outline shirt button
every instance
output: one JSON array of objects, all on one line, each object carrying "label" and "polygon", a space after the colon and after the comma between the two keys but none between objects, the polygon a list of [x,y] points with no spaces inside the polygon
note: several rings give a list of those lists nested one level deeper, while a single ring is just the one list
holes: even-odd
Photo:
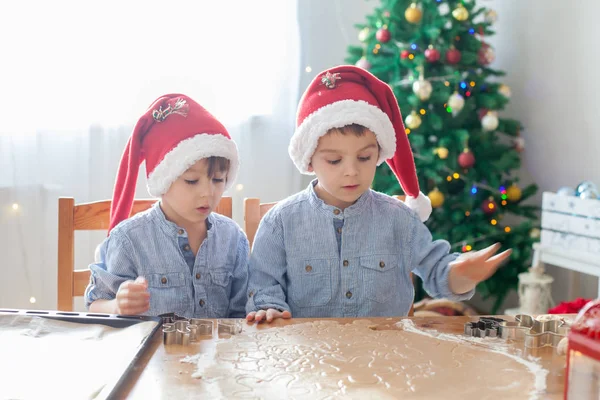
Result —
[{"label": "shirt button", "polygon": [[379,268],[384,268],[385,266],[385,265],[384,261],[380,261],[379,266],[381,267]]},{"label": "shirt button", "polygon": [[183,229],[179,229],[178,232],[179,235],[183,235],[184,234],[184,230]]},{"label": "shirt button", "polygon": [[196,273],[195,277],[197,278],[195,279],[200,279],[201,278],[201,274],[200,273]]},{"label": "shirt button", "polygon": [[252,291],[250,291],[248,295],[249,298],[253,297],[254,292]]},{"label": "shirt button", "polygon": [[164,284],[168,283],[167,282],[167,278],[166,277],[162,277],[161,279],[161,283]]},{"label": "shirt button", "polygon": [[342,228],[340,227],[341,228],[337,228],[337,233],[341,234],[342,232]]},{"label": "shirt button", "polygon": [[340,214],[340,210],[338,209],[334,209],[333,213],[336,215],[339,215]]},{"label": "shirt button", "polygon": [[205,305],[205,301],[202,299],[199,301],[199,305],[202,307]]},{"label": "shirt button", "polygon": [[343,266],[346,267],[350,266],[349,265],[349,261],[348,260],[344,260],[343,262]]},{"label": "shirt button", "polygon": [[349,300],[352,296],[352,292],[351,291],[348,291],[346,292],[346,296]]},{"label": "shirt button", "polygon": [[312,267],[311,265],[307,265],[305,268],[306,272],[310,272],[312,271]]},{"label": "shirt button", "polygon": [[191,248],[189,244],[185,244],[187,245],[184,245],[183,249],[186,251],[189,251]]}]

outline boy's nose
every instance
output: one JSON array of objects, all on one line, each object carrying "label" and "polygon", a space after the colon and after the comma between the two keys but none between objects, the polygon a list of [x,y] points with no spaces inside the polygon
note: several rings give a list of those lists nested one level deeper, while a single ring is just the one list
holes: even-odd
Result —
[{"label": "boy's nose", "polygon": [[214,187],[210,183],[206,184],[207,183],[198,185],[198,194],[202,197],[210,197],[214,192]]},{"label": "boy's nose", "polygon": [[356,176],[358,173],[358,166],[354,163],[348,163],[345,170],[345,175],[348,176]]}]

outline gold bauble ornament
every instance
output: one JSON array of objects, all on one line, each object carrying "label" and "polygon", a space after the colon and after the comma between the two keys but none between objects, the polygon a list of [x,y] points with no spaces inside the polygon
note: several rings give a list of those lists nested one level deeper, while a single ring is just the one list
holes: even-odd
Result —
[{"label": "gold bauble ornament", "polygon": [[433,208],[438,208],[442,206],[445,200],[443,193],[442,193],[436,188],[427,194],[431,202],[432,209]]},{"label": "gold bauble ornament", "polygon": [[405,14],[405,18],[409,23],[416,24],[420,22],[422,18],[422,12],[418,7],[416,3],[413,3],[406,9]]},{"label": "gold bauble ornament", "polygon": [[541,233],[540,229],[537,228],[533,228],[530,232],[529,236],[534,239],[536,239],[540,238],[541,234]]},{"label": "gold bauble ornament", "polygon": [[434,153],[437,154],[440,159],[445,159],[448,157],[449,151],[447,148],[443,147],[439,147],[434,150]]},{"label": "gold bauble ornament", "polygon": [[358,37],[359,41],[364,42],[367,40],[369,35],[370,31],[368,27],[365,27],[359,32]]},{"label": "gold bauble ornament", "polygon": [[498,93],[499,93],[506,98],[509,99],[511,98],[511,90],[509,86],[502,83],[498,89]]},{"label": "gold bauble ornament", "polygon": [[419,128],[422,122],[421,117],[413,110],[405,119],[405,123],[408,128],[411,129],[415,129]]},{"label": "gold bauble ornament", "polygon": [[467,9],[461,4],[459,4],[459,6],[455,9],[452,12],[453,17],[457,20],[462,22],[467,20],[469,17],[469,13]]},{"label": "gold bauble ornament", "polygon": [[512,184],[507,190],[506,196],[509,201],[514,202],[518,201],[521,199],[522,193],[521,189],[516,185]]}]

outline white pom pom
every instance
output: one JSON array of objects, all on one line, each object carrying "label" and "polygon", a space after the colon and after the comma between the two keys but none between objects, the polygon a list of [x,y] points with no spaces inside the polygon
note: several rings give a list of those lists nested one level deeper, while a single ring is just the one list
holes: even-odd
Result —
[{"label": "white pom pom", "polygon": [[412,196],[407,196],[404,201],[407,206],[417,212],[422,222],[425,222],[429,217],[432,211],[431,200],[421,192],[420,192],[417,198],[411,197]]}]

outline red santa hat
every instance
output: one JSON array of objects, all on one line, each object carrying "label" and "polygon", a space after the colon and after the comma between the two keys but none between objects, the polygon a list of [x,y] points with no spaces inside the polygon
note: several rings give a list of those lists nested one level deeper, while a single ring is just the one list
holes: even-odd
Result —
[{"label": "red santa hat", "polygon": [[239,166],[237,146],[221,123],[205,109],[192,99],[182,94],[167,94],[154,101],[135,126],[122,156],[116,179],[111,207],[109,231],[122,221],[130,216],[136,188],[136,183],[140,164],[145,160],[146,166],[148,191],[152,196],[159,197],[167,192],[172,183],[200,159],[215,156],[227,158],[230,162],[226,186],[228,189],[235,180]]},{"label": "red santa hat", "polygon": [[307,170],[313,154],[318,144],[319,138],[333,128],[339,128],[352,124],[362,125],[374,133],[381,148],[377,166],[386,161],[396,176],[406,196],[405,203],[417,212],[422,221],[426,221],[431,213],[432,209],[429,198],[420,191],[412,151],[407,136],[398,104],[390,87],[367,71],[356,66],[339,66],[318,74],[308,87],[300,102],[297,115],[297,127],[289,146],[289,153],[298,170],[304,174],[312,174]]}]

